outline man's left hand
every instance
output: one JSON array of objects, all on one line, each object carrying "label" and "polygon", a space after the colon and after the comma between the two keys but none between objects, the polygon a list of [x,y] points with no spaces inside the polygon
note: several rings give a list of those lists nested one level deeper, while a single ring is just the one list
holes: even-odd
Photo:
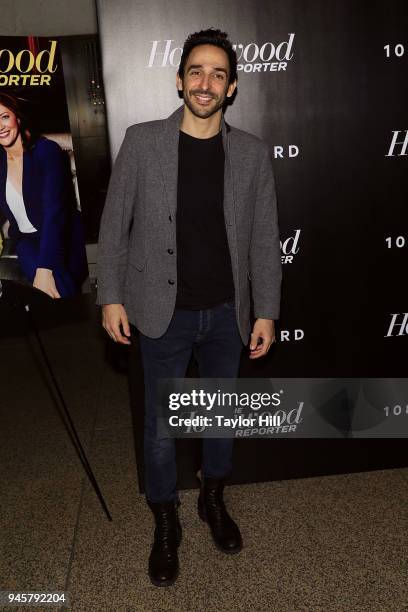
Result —
[{"label": "man's left hand", "polygon": [[[250,347],[250,359],[255,359],[266,355],[270,347],[275,341],[275,331],[274,320],[268,319],[256,319],[251,336]],[[261,338],[262,343],[257,344]]]}]

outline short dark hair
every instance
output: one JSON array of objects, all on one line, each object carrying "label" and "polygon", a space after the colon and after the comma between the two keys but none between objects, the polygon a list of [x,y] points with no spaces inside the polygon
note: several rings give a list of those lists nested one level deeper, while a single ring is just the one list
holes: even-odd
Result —
[{"label": "short dark hair", "polygon": [[200,45],[206,45],[208,44],[216,46],[224,50],[228,56],[230,69],[229,80],[229,84],[238,79],[237,70],[237,57],[231,43],[228,39],[228,34],[218,29],[210,28],[189,35],[184,43],[183,50],[178,70],[180,78],[183,79],[185,65],[188,57],[193,48]]}]

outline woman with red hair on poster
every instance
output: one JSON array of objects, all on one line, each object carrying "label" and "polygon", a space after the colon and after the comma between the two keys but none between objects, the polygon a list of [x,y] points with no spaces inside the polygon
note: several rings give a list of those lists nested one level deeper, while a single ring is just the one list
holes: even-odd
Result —
[{"label": "woman with red hair on poster", "polygon": [[76,208],[68,162],[64,153],[58,144],[42,136],[37,136],[28,123],[18,98],[11,94],[0,92],[0,215],[9,221],[9,236],[14,242],[20,268],[28,281],[35,287],[45,292],[53,298],[70,297],[81,291],[81,286],[88,274],[84,235],[80,213]]}]

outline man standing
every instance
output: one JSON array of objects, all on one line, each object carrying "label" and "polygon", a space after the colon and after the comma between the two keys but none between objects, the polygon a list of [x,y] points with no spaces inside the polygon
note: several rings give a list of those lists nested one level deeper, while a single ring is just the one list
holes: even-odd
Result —
[{"label": "man standing", "polygon": [[[181,540],[174,439],[156,437],[156,403],[158,378],[184,378],[192,352],[196,357],[201,377],[237,378],[242,347],[250,341],[250,359],[265,356],[275,339],[274,322],[279,316],[281,268],[275,188],[268,147],[257,137],[227,125],[223,117],[223,108],[234,93],[237,85],[237,58],[227,35],[219,30],[209,29],[189,35],[185,43],[176,79],[177,88],[185,103],[167,119],[134,125],[128,128],[113,170],[101,223],[98,252],[98,303],[103,305],[103,326],[114,341],[130,345],[130,322],[139,330],[145,385],[145,416],[144,447],[146,498],[155,518],[154,542],[149,559],[149,576],[154,585],[165,586],[175,583],[179,569],[177,549]],[[238,553],[242,547],[242,538],[238,527],[227,511],[223,498],[224,481],[231,471],[233,439],[205,438],[204,442],[198,510],[200,518],[207,522],[217,548],[226,553]],[[252,290],[255,321],[252,332],[250,325],[250,286]]]}]

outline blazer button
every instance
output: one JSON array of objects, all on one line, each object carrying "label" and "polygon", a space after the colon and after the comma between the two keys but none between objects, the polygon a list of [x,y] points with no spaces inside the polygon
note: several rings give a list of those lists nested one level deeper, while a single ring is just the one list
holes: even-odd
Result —
[{"label": "blazer button", "polygon": [[169,249],[167,250],[168,254],[172,255],[174,253],[173,249]]},{"label": "blazer button", "polygon": [[174,285],[174,281],[170,279],[169,278],[168,282],[170,285]]}]

